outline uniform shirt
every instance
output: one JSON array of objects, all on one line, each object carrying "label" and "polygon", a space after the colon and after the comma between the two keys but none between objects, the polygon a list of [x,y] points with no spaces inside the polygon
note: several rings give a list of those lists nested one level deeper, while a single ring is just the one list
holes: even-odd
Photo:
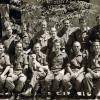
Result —
[{"label": "uniform shirt", "polygon": [[52,52],[50,55],[48,63],[49,63],[50,70],[53,72],[57,72],[63,70],[61,69],[65,68],[67,60],[67,55],[61,52],[58,53],[60,54],[56,55],[55,52]]},{"label": "uniform shirt", "polygon": [[48,65],[47,60],[47,59],[46,55],[41,52],[38,53],[40,54],[36,54],[36,59],[40,64],[44,66],[47,65]]},{"label": "uniform shirt", "polygon": [[44,47],[47,46],[47,42],[50,37],[49,31],[46,31],[45,33],[42,31],[41,31],[36,34],[35,35],[32,40],[31,43],[32,41],[31,45],[31,47],[33,43],[33,45],[37,42],[39,42],[43,48]]},{"label": "uniform shirt", "polygon": [[5,39],[6,40],[3,40],[6,52],[10,55],[14,54],[15,45],[15,41],[17,41],[17,36],[15,35],[11,35],[10,37]]},{"label": "uniform shirt", "polygon": [[88,67],[92,69],[92,70],[99,71],[100,71],[100,52],[95,58],[95,54],[93,53],[89,55],[88,62]]},{"label": "uniform shirt", "polygon": [[0,57],[0,73],[3,72],[6,67],[11,65],[10,62],[9,56],[7,54],[3,53]]},{"label": "uniform shirt", "polygon": [[56,40],[60,40],[61,45],[61,49],[64,49],[65,47],[65,45],[63,39],[62,39],[58,37],[55,38],[57,39],[51,39],[53,38],[48,39],[47,48],[48,55],[47,53],[48,57],[52,51],[53,53],[54,50],[54,46],[53,48],[54,43]]},{"label": "uniform shirt", "polygon": [[86,60],[86,56],[84,56],[82,52],[79,52],[78,55],[74,55],[76,54],[72,53],[69,58],[69,63],[68,64],[71,68],[72,69],[79,69],[84,66],[85,68]]},{"label": "uniform shirt", "polygon": [[72,47],[74,40],[75,42],[75,38],[74,34],[77,30],[79,28],[75,27],[71,27],[73,28],[68,28],[67,32],[66,30],[65,33],[62,37],[62,41],[63,40],[65,45],[65,49],[67,53],[68,55],[70,51],[70,50]]},{"label": "uniform shirt", "polygon": [[100,26],[96,25],[98,26],[96,26],[91,29],[90,28],[89,35],[89,40],[92,42],[96,40],[100,40]]},{"label": "uniform shirt", "polygon": [[84,28],[84,30],[78,29],[75,33],[75,41],[79,41],[81,43],[82,49],[85,49],[83,48],[88,49],[89,43],[89,38],[88,40],[89,36],[88,32],[90,28],[89,27],[85,27],[87,28]]},{"label": "uniform shirt", "polygon": [[28,59],[26,54],[22,53],[21,54],[19,57],[16,55],[13,56],[11,62],[13,64],[13,68],[15,71],[18,70],[22,70],[26,64],[27,66],[28,64]]}]

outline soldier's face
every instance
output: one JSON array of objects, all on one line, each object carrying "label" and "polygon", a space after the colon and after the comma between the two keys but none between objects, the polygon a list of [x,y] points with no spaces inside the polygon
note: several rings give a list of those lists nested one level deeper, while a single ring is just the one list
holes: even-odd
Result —
[{"label": "soldier's face", "polygon": [[42,22],[41,26],[42,30],[45,30],[47,27],[47,23],[46,22]]},{"label": "soldier's face", "polygon": [[36,44],[34,47],[34,49],[35,53],[39,53],[41,49],[41,48],[40,44]]},{"label": "soldier's face", "polygon": [[67,28],[70,26],[70,22],[71,21],[67,20],[65,21],[64,22],[64,27]]},{"label": "soldier's face", "polygon": [[81,47],[80,43],[76,42],[78,43],[75,43],[73,44],[73,48],[74,52],[78,52],[76,53],[80,52]]},{"label": "soldier's face", "polygon": [[3,45],[0,45],[0,53],[1,55],[4,51],[4,49]]},{"label": "soldier's face", "polygon": [[16,53],[18,54],[22,53],[23,49],[21,42],[20,44],[19,42],[16,46]]},{"label": "soldier's face", "polygon": [[95,53],[98,53],[100,49],[100,45],[99,42],[95,42],[93,45],[93,49]]},{"label": "soldier's face", "polygon": [[51,28],[51,34],[52,38],[55,38],[57,35],[57,31],[54,27],[52,30]]},{"label": "soldier's face", "polygon": [[86,24],[85,20],[83,20],[79,22],[80,27],[82,27],[86,26]]},{"label": "soldier's face", "polygon": [[54,48],[55,48],[55,52],[59,52],[61,47],[60,44],[61,43],[55,43]]},{"label": "soldier's face", "polygon": [[12,35],[12,31],[11,27],[9,27],[5,30],[7,31],[7,36],[11,36]]}]

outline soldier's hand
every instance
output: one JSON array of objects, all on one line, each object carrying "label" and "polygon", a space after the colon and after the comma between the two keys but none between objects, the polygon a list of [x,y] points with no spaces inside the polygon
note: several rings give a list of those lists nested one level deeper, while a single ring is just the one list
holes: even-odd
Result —
[{"label": "soldier's hand", "polygon": [[91,69],[89,68],[86,69],[88,70],[86,71],[91,72]]}]

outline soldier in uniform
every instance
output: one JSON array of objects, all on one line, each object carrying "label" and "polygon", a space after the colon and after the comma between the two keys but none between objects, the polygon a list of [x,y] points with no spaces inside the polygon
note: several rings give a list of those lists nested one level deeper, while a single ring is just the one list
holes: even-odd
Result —
[{"label": "soldier in uniform", "polygon": [[[44,66],[39,63],[36,59],[36,54],[31,54],[29,57],[29,67],[32,71],[32,76],[31,80],[29,84],[32,86],[26,90],[26,91],[22,93],[22,95],[27,96],[33,95],[32,94],[33,92],[34,100],[35,100],[35,96],[37,92],[37,85],[41,79],[43,79],[46,75],[46,71],[48,74],[49,70],[48,66]],[[32,92],[32,90],[33,90],[33,91]]]},{"label": "soldier in uniform", "polygon": [[11,26],[9,25],[6,29],[7,33],[7,36],[3,39],[2,40],[4,43],[5,48],[5,52],[9,54],[10,57],[14,55],[15,51],[14,53],[15,49],[14,51],[15,47],[15,42],[19,40],[21,38],[17,37],[17,35],[11,33],[13,32]]},{"label": "soldier in uniform", "polygon": [[46,53],[47,46],[47,42],[50,37],[49,31],[47,31],[47,22],[46,21],[42,21],[41,24],[41,31],[40,31],[36,34],[35,35],[32,40],[32,42],[33,46],[36,42],[39,42],[41,45],[43,54],[44,53]]},{"label": "soldier in uniform", "polygon": [[11,62],[13,66],[13,68],[10,72],[10,75],[8,75],[6,82],[8,84],[8,88],[11,88],[11,90],[14,90],[15,94],[15,96],[19,96],[18,95],[22,90],[26,81],[27,77],[26,78],[25,72],[28,68],[28,62],[27,55],[23,53],[23,49],[22,44],[21,42],[17,42],[16,44],[15,51],[15,55],[12,57]]},{"label": "soldier in uniform", "polygon": [[88,60],[87,67],[86,65],[87,71],[87,72],[85,76],[85,78],[83,82],[84,82],[85,90],[85,92],[90,92],[92,94],[92,98],[94,99],[98,97],[98,95],[100,88],[100,44],[99,40],[95,40],[97,41],[94,41],[92,46],[93,50],[93,53],[90,54]]},{"label": "soldier in uniform", "polygon": [[100,16],[99,14],[96,18],[96,21],[97,25],[90,29],[89,34],[89,39],[90,43],[96,40],[96,39],[100,40]]},{"label": "soldier in uniform", "polygon": [[60,37],[61,37],[65,44],[65,50],[68,55],[70,54],[70,51],[72,47],[73,43],[75,40],[74,34],[78,28],[76,27],[71,27],[71,25],[70,21],[65,19],[63,22],[64,23],[64,27],[63,31],[62,31],[58,34],[64,34],[61,36],[57,35]]},{"label": "soldier in uniform", "polygon": [[85,21],[84,17],[80,17],[82,18],[79,18],[79,23],[80,27],[79,28],[75,33],[75,41],[79,41],[81,43],[81,47],[82,51],[87,50],[89,50],[89,38],[88,40],[89,36],[89,33],[88,33],[90,29],[87,25],[86,20]]},{"label": "soldier in uniform", "polygon": [[62,39],[57,36],[57,31],[55,27],[51,27],[51,32],[50,30],[51,37],[52,38],[48,39],[47,48],[47,56],[49,56],[52,51],[53,53],[54,49],[53,45],[56,40],[60,40],[61,45],[61,49],[63,53],[65,49],[65,45]]},{"label": "soldier in uniform", "polygon": [[56,40],[53,45],[55,50],[49,55],[49,58],[48,63],[50,71],[47,75],[45,79],[46,92],[47,90],[48,92],[48,85],[52,80],[53,82],[53,84],[51,85],[53,85],[51,90],[52,96],[51,97],[52,99],[55,98],[57,90],[59,89],[59,85],[62,80],[64,75],[65,63],[67,60],[67,55],[63,53],[62,53],[60,49],[61,49],[61,44],[60,40]]},{"label": "soldier in uniform", "polygon": [[[4,90],[4,85],[8,74],[10,69],[11,63],[10,65],[10,60],[8,55],[4,53],[4,46],[1,42],[0,44],[0,89],[3,90]],[[5,85],[5,86],[6,87],[8,84]]]},{"label": "soldier in uniform", "polygon": [[65,88],[66,94],[66,96],[69,89],[71,94],[70,95],[74,97],[75,96],[77,96],[77,90],[78,92],[81,86],[82,80],[84,79],[84,75],[83,71],[84,73],[85,59],[85,55],[84,57],[81,51],[80,52],[81,47],[80,43],[77,41],[76,40],[73,44],[73,53],[71,53],[70,57],[69,55],[69,60],[67,64],[67,67],[65,76],[63,78],[63,84]]}]

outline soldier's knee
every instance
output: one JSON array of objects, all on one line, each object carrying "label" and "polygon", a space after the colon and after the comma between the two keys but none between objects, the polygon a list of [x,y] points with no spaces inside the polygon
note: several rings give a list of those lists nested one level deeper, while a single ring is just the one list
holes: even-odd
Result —
[{"label": "soldier's knee", "polygon": [[19,80],[20,82],[25,83],[27,78],[24,76],[25,77],[20,77]]},{"label": "soldier's knee", "polygon": [[63,83],[65,84],[69,82],[70,81],[68,77],[64,77],[62,80]]},{"label": "soldier's knee", "polygon": [[15,86],[13,82],[13,79],[11,77],[7,77],[5,87],[9,90],[11,91],[12,90],[16,87]]},{"label": "soldier's knee", "polygon": [[88,72],[85,76],[86,79],[88,79],[92,78],[91,74],[89,73]]}]

